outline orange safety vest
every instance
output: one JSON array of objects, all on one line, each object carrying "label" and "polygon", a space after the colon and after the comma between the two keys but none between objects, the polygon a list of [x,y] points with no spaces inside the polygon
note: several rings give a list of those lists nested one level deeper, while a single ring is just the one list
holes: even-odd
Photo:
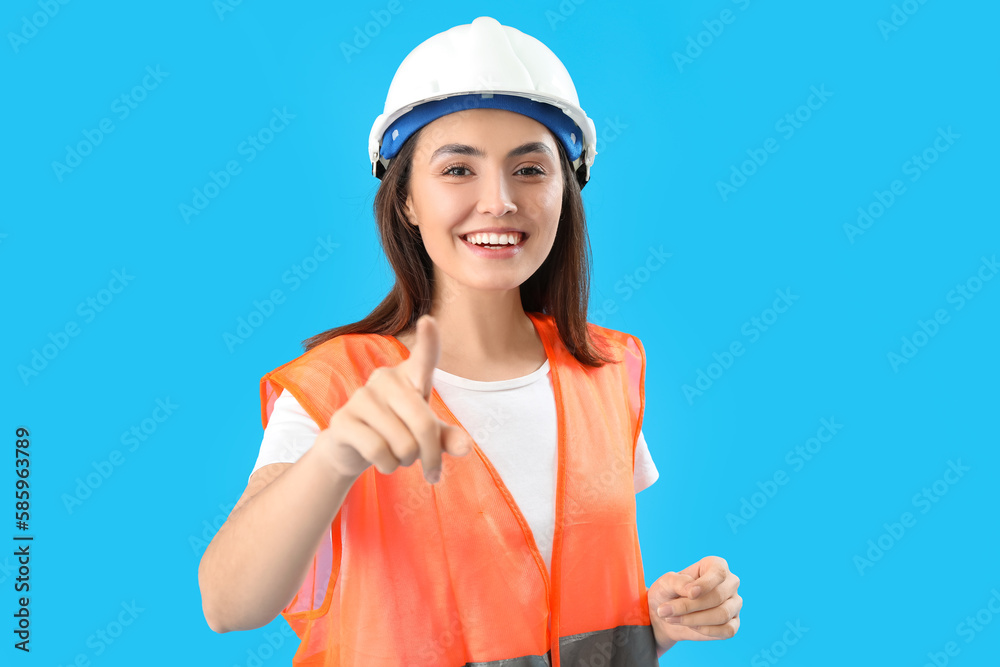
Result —
[{"label": "orange safety vest", "polygon": [[[592,336],[619,361],[596,368],[581,365],[563,344],[551,314],[527,313],[542,340],[550,366],[558,420],[558,465],[551,577],[527,523],[502,479],[478,445],[464,457],[444,456],[441,482],[432,486],[424,480],[420,461],[384,476],[371,466],[353,483],[299,591],[282,613],[301,642],[292,664],[305,667],[461,666],[470,664],[511,667],[653,666],[658,664],[638,539],[633,481],[634,451],[643,415],[645,356],[641,341],[627,334],[588,323]],[[395,337],[375,334],[345,334],[329,340],[261,377],[262,420],[265,427],[277,396],[287,388],[323,430],[331,415],[361,386],[376,367],[401,363],[410,353]],[[428,401],[434,413],[446,422],[461,426],[435,390]]]}]

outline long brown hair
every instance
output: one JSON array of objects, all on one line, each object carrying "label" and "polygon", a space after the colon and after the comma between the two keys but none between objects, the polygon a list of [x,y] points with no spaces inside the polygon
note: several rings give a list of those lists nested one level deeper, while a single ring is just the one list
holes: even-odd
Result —
[{"label": "long brown hair", "polygon": [[[433,264],[423,245],[418,228],[408,223],[405,211],[411,165],[422,128],[407,139],[384,173],[374,201],[374,215],[382,246],[396,277],[396,282],[384,300],[362,320],[330,329],[301,342],[306,351],[336,336],[352,333],[368,333],[395,335],[410,328],[420,316],[429,312],[432,304]],[[579,183],[561,141],[557,140],[564,183],[561,213],[553,246],[544,262],[519,288],[524,311],[553,315],[562,342],[581,364],[596,367],[615,360],[601,354],[589,335],[586,321],[589,292],[591,253]]]}]

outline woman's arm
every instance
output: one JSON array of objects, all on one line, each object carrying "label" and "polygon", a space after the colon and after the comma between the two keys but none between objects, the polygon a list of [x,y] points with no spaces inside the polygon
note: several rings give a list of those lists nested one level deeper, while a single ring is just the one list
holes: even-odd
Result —
[{"label": "woman's arm", "polygon": [[[367,379],[333,415],[310,449],[295,464],[269,464],[253,475],[243,496],[207,549],[198,568],[205,618],[215,632],[260,628],[274,619],[291,602],[307,575],[311,562],[353,483],[371,466],[387,475],[420,459],[425,478],[431,483],[439,481],[443,454],[466,456],[474,446],[462,427],[442,421],[430,407],[433,371],[440,355],[440,339],[435,319],[426,313],[417,320],[417,338],[409,357],[395,366],[375,367]],[[273,477],[255,479],[262,471],[274,469]]]},{"label": "woman's arm", "polygon": [[324,448],[314,446],[293,464],[277,463],[264,466],[253,474],[245,491],[224,524],[213,538],[200,562],[199,579],[205,617],[212,630],[220,633],[261,627],[273,621],[290,602],[301,586],[323,538],[357,477],[341,475]]}]

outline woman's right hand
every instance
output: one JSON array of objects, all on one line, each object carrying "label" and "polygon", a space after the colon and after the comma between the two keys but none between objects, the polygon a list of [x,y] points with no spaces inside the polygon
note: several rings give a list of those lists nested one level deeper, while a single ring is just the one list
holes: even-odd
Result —
[{"label": "woman's right hand", "polygon": [[363,386],[358,388],[344,405],[334,413],[327,428],[320,432],[315,446],[324,448],[334,466],[344,477],[357,479],[371,464],[382,474],[390,474],[400,466],[409,466],[420,458],[425,478],[431,483],[439,482],[442,463],[442,452],[461,457],[472,450],[472,441],[462,428],[447,423],[437,417],[428,402],[432,386],[432,374],[440,355],[440,341],[436,321],[428,313],[417,319],[415,341],[409,357],[397,365],[376,368]]}]

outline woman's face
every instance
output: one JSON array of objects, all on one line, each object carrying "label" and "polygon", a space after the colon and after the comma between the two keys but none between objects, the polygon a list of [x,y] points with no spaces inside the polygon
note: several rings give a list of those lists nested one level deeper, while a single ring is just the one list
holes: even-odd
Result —
[{"label": "woman's face", "polygon": [[[407,206],[410,223],[418,225],[424,245],[434,265],[435,285],[446,290],[455,287],[449,280],[474,290],[515,290],[536,271],[548,255],[554,241],[561,212],[563,189],[563,177],[556,139],[544,125],[524,115],[499,109],[470,109],[448,114],[425,126],[418,137],[411,168]],[[517,230],[516,244],[497,251],[471,244],[464,238],[471,233],[485,230],[499,234],[503,230]]]}]

